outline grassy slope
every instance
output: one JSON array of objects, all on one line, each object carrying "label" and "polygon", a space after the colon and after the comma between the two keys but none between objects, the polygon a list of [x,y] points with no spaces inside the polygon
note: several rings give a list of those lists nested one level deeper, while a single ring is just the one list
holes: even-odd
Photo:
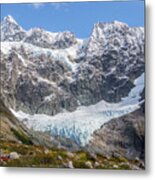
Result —
[{"label": "grassy slope", "polygon": [[1,166],[14,167],[35,167],[56,168],[69,168],[69,162],[72,162],[74,168],[87,168],[106,169],[133,169],[139,167],[139,161],[129,161],[126,159],[122,157],[108,157],[101,155],[98,154],[94,156],[86,152],[82,151],[72,152],[72,153],[67,151],[63,149],[50,148],[48,150],[41,146],[27,145],[8,142],[1,142],[0,148],[7,154],[8,153],[12,152],[16,152],[20,154],[20,158],[15,160],[10,160],[6,163]]}]

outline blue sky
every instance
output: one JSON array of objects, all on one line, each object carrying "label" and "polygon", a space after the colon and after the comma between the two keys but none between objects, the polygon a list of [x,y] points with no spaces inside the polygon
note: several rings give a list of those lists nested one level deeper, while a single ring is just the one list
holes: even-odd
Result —
[{"label": "blue sky", "polygon": [[17,22],[25,29],[27,30],[33,27],[40,27],[49,31],[56,32],[68,30],[74,32],[77,37],[82,38],[87,38],[90,34],[92,30],[93,26],[96,22],[110,22],[116,20],[124,22],[132,26],[144,26],[144,1],[130,1],[128,2],[91,2],[57,3],[35,4],[5,4],[1,5],[1,20],[7,15],[12,15]]}]

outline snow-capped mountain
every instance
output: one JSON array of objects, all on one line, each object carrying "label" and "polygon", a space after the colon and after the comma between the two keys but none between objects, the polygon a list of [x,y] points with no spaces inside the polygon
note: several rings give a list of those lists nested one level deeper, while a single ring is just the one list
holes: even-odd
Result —
[{"label": "snow-capped mountain", "polygon": [[[114,117],[118,117],[133,111],[138,108],[143,100],[140,96],[144,88],[144,29],[141,27],[130,27],[126,24],[115,21],[111,23],[99,23],[95,24],[92,30],[92,34],[86,40],[76,38],[74,34],[68,31],[55,33],[46,31],[39,28],[34,28],[27,31],[22,28],[10,15],[1,22],[1,81],[2,90],[1,92],[2,98],[5,103],[21,120],[25,120],[26,125],[36,130],[47,131],[55,135],[60,135],[74,140],[78,143],[84,145],[89,141],[94,130],[99,128],[104,123]],[[135,83],[141,78],[140,84]]]},{"label": "snow-capped mountain", "polygon": [[34,28],[27,32],[27,36],[23,41],[34,45],[37,46],[45,48],[54,49],[64,49],[69,47],[77,43],[77,41],[73,33],[66,31],[67,32],[54,33],[48,32],[42,29],[38,28]]},{"label": "snow-capped mountain", "polygon": [[145,47],[139,45],[145,44],[144,43],[144,29],[141,27],[136,27],[132,28],[130,27],[126,24],[121,22],[115,21],[111,23],[99,23],[95,24],[93,29],[92,34],[90,38],[88,48],[88,52],[87,50],[88,55],[92,56],[92,54],[97,56],[109,53],[109,50],[116,53],[113,53],[113,56],[117,57],[117,51],[122,52],[122,56],[129,56],[131,51],[132,54],[135,53],[137,54],[139,51],[139,53],[144,52],[144,49],[139,49]]},{"label": "snow-capped mountain", "polygon": [[18,25],[16,21],[11,17],[13,16],[8,15],[10,16],[5,17],[1,23],[0,22],[1,34],[1,41],[9,41],[11,42],[16,41],[20,41],[24,38],[26,37],[26,32],[22,27]]},{"label": "snow-capped mountain", "polygon": [[29,43],[39,47],[47,48],[52,49],[64,49],[73,45],[77,43],[77,39],[76,39],[74,34],[68,31],[64,32],[52,33],[40,28],[35,28],[31,29],[28,31],[25,30],[19,25],[17,23],[13,18],[13,17],[9,15],[10,16],[5,17],[3,21],[1,23],[1,41],[17,42],[20,41]]}]

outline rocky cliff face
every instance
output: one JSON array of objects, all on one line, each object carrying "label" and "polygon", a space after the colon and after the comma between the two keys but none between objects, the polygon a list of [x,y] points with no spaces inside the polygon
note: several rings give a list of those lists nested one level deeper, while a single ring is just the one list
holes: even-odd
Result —
[{"label": "rocky cliff face", "polygon": [[[133,80],[139,76],[144,72],[144,32],[143,28],[131,28],[127,25],[123,23],[116,21],[112,23],[99,23],[94,26],[91,37],[89,39],[86,52],[85,59],[78,70],[76,82],[72,83],[71,87],[73,91],[83,104],[87,104],[94,103],[102,99],[103,99],[109,102],[120,102],[121,98],[127,96],[127,95],[133,86]],[[79,89],[76,92],[75,89]]]},{"label": "rocky cliff face", "polygon": [[89,144],[89,145],[85,147],[91,152],[93,152],[103,154],[107,154],[110,156],[112,155],[117,156],[121,156],[125,157],[129,159],[135,159],[135,157],[139,158],[143,160],[144,160],[145,154],[145,122],[144,117],[143,106],[142,108],[126,115],[115,119],[113,119],[103,125],[100,129],[95,131]]},{"label": "rocky cliff face", "polygon": [[19,143],[32,144],[33,144],[33,140],[34,140],[32,136],[32,132],[25,127],[27,126],[25,126],[17,120],[17,119],[11,112],[4,104],[2,100],[0,98],[0,118],[1,126],[0,135],[1,141],[7,141]]},{"label": "rocky cliff face", "polygon": [[2,98],[7,105],[15,110],[23,110],[23,111],[31,114],[38,113],[42,113],[50,115],[54,115],[64,110],[73,111],[80,105],[89,105],[94,104],[104,99],[109,102],[119,102],[121,98],[127,96],[130,91],[134,86],[134,80],[144,72],[144,28],[133,28],[121,22],[103,23],[97,23],[93,28],[91,36],[86,40],[81,40],[76,38],[73,33],[69,32],[55,33],[48,32],[42,29],[36,28],[26,31],[22,29],[12,17],[8,16],[1,23],[1,65],[2,69],[1,73],[2,81]]}]

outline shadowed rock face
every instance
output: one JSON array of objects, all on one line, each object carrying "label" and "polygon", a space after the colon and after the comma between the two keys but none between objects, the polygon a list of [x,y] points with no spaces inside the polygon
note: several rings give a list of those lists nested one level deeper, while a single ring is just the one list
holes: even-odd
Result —
[{"label": "shadowed rock face", "polygon": [[130,90],[133,86],[133,80],[139,76],[144,72],[144,33],[143,28],[131,28],[125,24],[118,22],[111,23],[99,23],[94,26],[91,36],[90,36],[86,50],[86,55],[84,61],[81,65],[76,76],[77,80],[71,84],[71,87],[76,96],[82,101],[82,104],[89,104],[89,98],[93,101],[90,103],[94,103],[102,99],[103,99],[109,102],[120,102],[121,98],[127,96]]},{"label": "shadowed rock face", "polygon": [[[127,96],[130,91],[134,86],[133,81],[144,72],[144,32],[143,28],[133,28],[121,22],[103,23],[99,23],[94,26],[91,36],[85,41],[76,39],[74,35],[70,32],[52,33],[46,31],[38,28],[32,29],[28,32],[24,30],[10,17],[6,17],[2,23],[1,31],[2,33],[1,54],[1,60],[0,64],[2,68],[1,74],[2,82],[2,99],[7,105],[15,110],[21,110],[31,114],[38,113],[42,113],[50,115],[54,115],[64,110],[73,111],[80,105],[89,105],[94,104],[104,99],[109,102],[119,102],[121,98]],[[16,34],[20,34],[20,38],[16,38]]]},{"label": "shadowed rock face", "polygon": [[141,109],[135,111],[135,112],[131,113],[119,118],[113,119],[103,125],[100,129],[95,131],[89,144],[86,148],[91,152],[120,156],[123,156],[129,159],[134,159],[137,157],[143,160],[144,160],[145,152],[144,153],[145,145],[145,130],[144,113],[142,107]]}]

